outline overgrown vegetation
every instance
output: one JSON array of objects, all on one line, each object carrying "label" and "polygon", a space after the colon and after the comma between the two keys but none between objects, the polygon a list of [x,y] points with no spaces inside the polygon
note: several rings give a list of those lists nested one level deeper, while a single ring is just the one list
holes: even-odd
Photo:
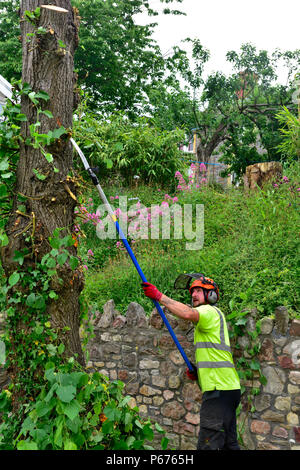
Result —
[{"label": "overgrown vegetation", "polygon": [[[176,293],[173,288],[174,279],[182,272],[203,272],[216,280],[221,290],[220,306],[232,325],[232,337],[249,333],[254,343],[249,348],[250,361],[238,360],[240,376],[250,378],[254,371],[260,372],[255,341],[259,331],[259,319],[273,313],[276,306],[285,305],[293,318],[299,315],[299,269],[297,262],[299,251],[299,121],[288,108],[283,108],[274,120],[280,102],[295,107],[290,101],[294,85],[271,87],[271,80],[275,78],[275,65],[280,57],[290,63],[290,75],[299,62],[299,52],[274,53],[271,57],[249,45],[244,45],[239,54],[232,51],[226,57],[235,65],[237,72],[227,79],[219,72],[208,77],[205,84],[202,78],[203,66],[210,56],[198,40],[192,41],[196,68],[191,71],[185,52],[175,48],[171,57],[164,60],[158,46],[150,39],[154,24],[142,28],[132,21],[132,16],[145,8],[150,15],[156,15],[145,0],[115,2],[98,0],[101,10],[91,1],[75,2],[84,12],[83,44],[78,53],[81,78],[93,93],[94,109],[101,103],[105,117],[94,114],[85,106],[78,111],[73,134],[92,164],[98,165],[105,192],[114,206],[119,220],[125,215],[129,227],[128,239],[148,279],[170,296],[189,303],[188,293]],[[150,449],[146,442],[152,439],[154,430],[165,435],[159,425],[139,418],[137,407],[130,407],[130,397],[124,395],[122,381],[111,381],[99,373],[90,374],[69,354],[67,336],[70,328],[56,328],[47,305],[60,302],[61,268],[67,266],[71,287],[78,267],[77,277],[85,271],[86,285],[80,300],[82,305],[81,320],[87,320],[91,310],[100,310],[111,297],[123,315],[131,301],[139,302],[150,315],[153,305],[142,293],[139,278],[120,241],[113,237],[98,239],[95,226],[109,227],[97,193],[78,174],[67,175],[82,189],[77,199],[68,186],[68,195],[77,202],[75,227],[58,227],[48,240],[49,253],[40,254],[35,237],[36,215],[26,213],[26,196],[19,193],[13,208],[20,144],[38,150],[42,159],[50,163],[49,170],[58,173],[50,147],[61,138],[65,140],[72,134],[57,121],[58,128],[41,133],[41,117],[55,118],[48,108],[49,95],[42,90],[33,91],[29,84],[23,83],[19,88],[20,95],[9,100],[0,124],[0,248],[6,248],[15,234],[5,232],[8,219],[15,213],[28,221],[18,234],[29,248],[14,252],[11,257],[14,266],[1,283],[0,308],[6,312],[6,332],[2,340],[6,346],[6,366],[11,373],[11,383],[0,393],[0,449],[41,450],[111,449],[116,450]],[[253,158],[257,160],[256,144],[258,135],[268,152],[268,157],[285,161],[283,178],[246,196],[241,188],[224,189],[207,185],[204,165],[200,180],[187,176],[183,155],[178,148],[194,121],[201,139],[197,154],[205,163],[219,143],[227,138],[224,159],[238,175]],[[17,2],[2,2],[0,39],[7,62],[3,69],[8,80],[20,72],[20,45],[17,39]],[[176,209],[188,207],[204,206],[204,245],[188,251],[189,233],[175,238]],[[172,214],[166,223],[171,235],[164,238],[139,237],[139,230],[146,220],[149,230],[154,217],[163,215],[165,209]],[[31,21],[38,27],[26,39],[47,33],[45,28],[38,28],[40,8],[32,12],[25,10],[24,20]],[[249,310],[256,308],[257,331],[245,332]],[[30,123],[30,117],[22,113],[21,96],[28,100],[36,118]],[[91,35],[89,21],[97,13],[102,36],[97,33]],[[176,75],[180,71],[190,87],[182,90]],[[48,177],[36,168],[32,171],[41,184]],[[21,125],[27,121],[30,134],[25,139],[21,134]],[[262,115],[261,108],[267,100],[270,114]],[[202,221],[196,217],[191,229],[196,232]],[[204,94],[196,99],[196,90],[204,85]],[[163,450],[168,446],[168,440],[163,436],[161,443]],[[167,69],[170,75],[163,83],[162,78]],[[94,66],[95,56],[102,74]],[[80,257],[78,261],[75,249],[78,245]]]},{"label": "overgrown vegetation", "polygon": [[[173,290],[173,282],[180,272],[204,272],[217,280],[221,291],[220,307],[228,314],[232,311],[240,311],[244,308],[257,308],[260,316],[271,315],[277,305],[286,305],[292,316],[299,312],[299,291],[297,287],[299,272],[296,255],[299,251],[298,229],[299,225],[299,172],[298,163],[286,168],[282,179],[252,193],[246,197],[242,188],[233,188],[225,191],[204,185],[191,191],[176,191],[170,196],[177,197],[180,204],[204,204],[204,244],[201,250],[185,250],[186,239],[178,240],[149,240],[136,239],[132,246],[145,274],[149,281],[154,283],[167,295],[188,301],[188,297]],[[126,253],[116,246],[117,239],[98,240],[94,227],[83,224],[81,228],[86,238],[81,238],[80,250],[83,257],[91,248],[93,256],[88,257],[86,280],[84,295],[100,311],[107,299],[113,298],[119,310],[124,314],[130,301],[138,301],[149,313],[152,308],[151,302],[144,297],[141,290],[139,278]],[[149,207],[153,204],[170,203],[169,196],[154,186],[143,186],[138,188],[104,188],[117,211],[120,195],[139,199],[143,205]],[[90,212],[95,212],[99,201],[95,192],[92,198]]]}]

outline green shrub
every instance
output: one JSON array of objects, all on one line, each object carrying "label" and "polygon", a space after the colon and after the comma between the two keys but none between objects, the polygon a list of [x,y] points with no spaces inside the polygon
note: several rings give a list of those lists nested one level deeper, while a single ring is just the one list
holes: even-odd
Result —
[{"label": "green shrub", "polygon": [[[89,374],[81,370],[76,370],[74,363],[71,359],[65,366],[61,366],[57,369],[52,362],[47,364],[44,377],[45,381],[35,401],[24,404],[22,415],[11,415],[10,392],[6,390],[0,394],[0,412],[6,416],[0,427],[0,449],[37,450],[141,450],[153,449],[145,441],[152,441],[154,434],[153,429],[164,435],[163,429],[157,424],[154,426],[149,420],[143,422],[139,416],[137,407],[129,407],[130,396],[124,396],[122,390],[125,384],[120,381],[109,382],[107,378],[99,373]],[[167,444],[167,439],[163,437],[162,442],[163,449]]]}]

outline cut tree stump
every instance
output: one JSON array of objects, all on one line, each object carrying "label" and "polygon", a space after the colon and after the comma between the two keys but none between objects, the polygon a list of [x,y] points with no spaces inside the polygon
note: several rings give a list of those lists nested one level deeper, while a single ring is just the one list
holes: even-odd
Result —
[{"label": "cut tree stump", "polygon": [[275,180],[282,177],[282,166],[280,162],[273,161],[271,162],[263,162],[254,164],[246,167],[246,171],[244,177],[244,187],[246,191],[257,189],[257,187],[262,188],[264,184],[272,180]]}]

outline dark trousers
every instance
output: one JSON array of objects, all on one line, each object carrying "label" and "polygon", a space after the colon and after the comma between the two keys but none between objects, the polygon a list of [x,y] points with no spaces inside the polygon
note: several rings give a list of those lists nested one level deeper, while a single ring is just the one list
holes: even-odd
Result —
[{"label": "dark trousers", "polygon": [[197,450],[241,450],[237,441],[236,420],[236,410],[240,402],[241,394],[240,390],[214,390],[216,391],[206,392],[203,395],[203,399],[200,412],[200,430],[198,440]]}]

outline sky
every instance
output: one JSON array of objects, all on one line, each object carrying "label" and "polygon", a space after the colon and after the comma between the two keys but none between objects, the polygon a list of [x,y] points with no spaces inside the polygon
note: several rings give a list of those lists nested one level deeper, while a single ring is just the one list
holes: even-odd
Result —
[{"label": "sky", "polygon": [[[227,74],[231,72],[231,66],[226,61],[225,53],[231,50],[238,51],[243,43],[250,42],[259,49],[264,49],[271,52],[278,48],[282,50],[295,50],[300,48],[299,34],[300,26],[300,0],[250,0],[246,1],[236,0],[184,0],[174,8],[186,12],[186,16],[162,15],[153,19],[159,23],[153,36],[159,43],[164,54],[175,45],[180,45],[180,41],[187,37],[199,38],[203,46],[210,50],[211,58],[206,67],[206,73],[219,70]],[[159,10],[160,4],[159,0],[150,0],[150,4]],[[281,81],[285,82],[286,76],[280,73]]]}]

